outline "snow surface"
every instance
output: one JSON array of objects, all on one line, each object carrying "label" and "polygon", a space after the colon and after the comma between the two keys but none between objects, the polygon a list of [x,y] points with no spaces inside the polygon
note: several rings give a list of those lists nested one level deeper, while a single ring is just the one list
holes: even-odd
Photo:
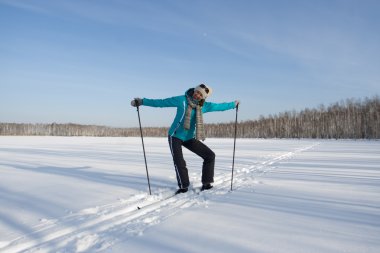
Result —
[{"label": "snow surface", "polygon": [[[176,188],[175,174],[166,138],[144,138],[153,195],[149,196],[140,138],[37,137],[0,137],[0,252],[217,252],[375,252],[380,252],[380,141],[285,140],[238,139],[235,159],[234,190],[230,192],[230,185],[233,143],[233,139],[209,139],[205,142],[216,152],[215,188],[211,191],[199,193],[190,192],[167,199]],[[202,160],[185,149],[184,154],[187,161],[193,188],[200,187]]]}]

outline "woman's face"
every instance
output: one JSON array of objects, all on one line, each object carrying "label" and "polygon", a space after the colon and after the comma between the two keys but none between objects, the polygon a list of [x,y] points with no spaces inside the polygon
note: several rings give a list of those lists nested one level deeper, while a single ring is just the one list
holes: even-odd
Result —
[{"label": "woman's face", "polygon": [[193,99],[197,100],[198,101],[202,99],[203,99],[202,93],[198,92],[200,91],[195,90],[193,94]]}]

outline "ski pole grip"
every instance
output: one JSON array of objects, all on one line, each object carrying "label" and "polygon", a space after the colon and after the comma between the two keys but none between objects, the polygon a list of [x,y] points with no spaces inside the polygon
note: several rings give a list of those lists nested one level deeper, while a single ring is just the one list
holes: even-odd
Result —
[{"label": "ski pole grip", "polygon": [[134,98],[135,106],[138,107],[142,105],[142,99],[140,98]]}]

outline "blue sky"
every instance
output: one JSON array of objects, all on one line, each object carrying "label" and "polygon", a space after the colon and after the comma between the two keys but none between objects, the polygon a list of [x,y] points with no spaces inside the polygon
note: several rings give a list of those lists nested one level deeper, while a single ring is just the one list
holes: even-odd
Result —
[{"label": "blue sky", "polygon": [[[135,97],[162,98],[183,94],[187,89],[201,83],[209,84],[214,90],[210,102],[228,102],[237,99],[241,101],[239,120],[246,120],[290,110],[316,107],[321,104],[328,105],[342,99],[371,97],[380,93],[380,1],[372,0],[297,0],[170,0],[133,1],[113,0],[0,0],[0,122],[61,123],[69,122],[124,127],[138,126],[136,109],[130,106],[130,100]],[[141,107],[142,124],[146,126],[169,126],[175,114],[175,109]],[[209,113],[205,117],[205,123],[234,121],[234,111]]]}]

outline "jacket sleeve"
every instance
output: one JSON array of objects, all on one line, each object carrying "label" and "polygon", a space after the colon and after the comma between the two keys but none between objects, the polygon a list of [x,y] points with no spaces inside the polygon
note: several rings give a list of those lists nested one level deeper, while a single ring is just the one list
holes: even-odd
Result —
[{"label": "jacket sleeve", "polygon": [[181,104],[181,96],[175,96],[177,97],[172,97],[164,99],[153,99],[143,98],[143,104],[144,106],[157,107],[176,107]]},{"label": "jacket sleeve", "polygon": [[217,103],[205,102],[203,107],[203,111],[204,113],[216,111],[223,111],[233,109],[235,108],[235,102],[221,103]]}]

